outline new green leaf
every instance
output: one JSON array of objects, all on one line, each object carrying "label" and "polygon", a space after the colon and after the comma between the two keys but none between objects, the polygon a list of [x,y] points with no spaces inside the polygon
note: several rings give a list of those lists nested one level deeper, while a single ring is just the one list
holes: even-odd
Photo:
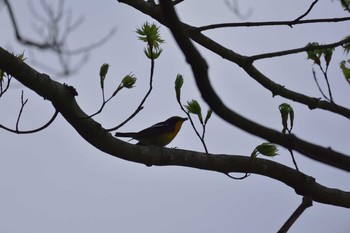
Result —
[{"label": "new green leaf", "polygon": [[342,61],[340,64],[340,67],[347,82],[350,84],[350,67],[349,69],[350,60],[346,61]]},{"label": "new green leaf", "polygon": [[187,108],[188,112],[193,114],[197,115],[201,124],[203,124],[203,120],[201,110],[201,108],[198,102],[199,101],[193,100],[187,102],[187,105],[184,106]]},{"label": "new green leaf", "polygon": [[257,155],[261,154],[265,156],[272,157],[278,155],[278,151],[277,146],[271,143],[267,143],[267,142],[259,145],[254,149],[251,155],[251,156],[253,159],[257,157]]},{"label": "new green leaf", "polygon": [[109,64],[105,63],[102,65],[101,65],[99,74],[100,76],[100,83],[102,90],[104,87],[104,81],[108,72],[109,66]]},{"label": "new green leaf", "polygon": [[212,114],[212,110],[210,109],[208,109],[206,117],[204,121],[204,124],[208,124],[207,123],[210,118]]},{"label": "new green leaf", "polygon": [[147,47],[144,50],[145,55],[150,59],[157,59],[160,55],[162,51],[161,47],[160,49],[160,44],[164,43],[164,39],[161,39],[159,31],[159,27],[154,24],[154,23],[151,24],[147,22],[142,25],[142,27],[137,29],[136,32],[139,36],[138,35],[139,40],[140,40],[147,43]]},{"label": "new green leaf", "polygon": [[183,81],[183,76],[180,74],[178,74],[175,81],[175,87],[176,97],[178,101],[180,101],[181,95],[181,89],[183,85],[184,79]]},{"label": "new green leaf", "polygon": [[[281,103],[283,104],[279,105],[279,108],[281,116],[283,129],[282,128],[282,133],[286,133],[287,129],[290,132],[292,130],[294,122],[294,111],[292,107],[289,104],[285,103]],[[290,123],[290,129],[288,126],[288,118]]]}]

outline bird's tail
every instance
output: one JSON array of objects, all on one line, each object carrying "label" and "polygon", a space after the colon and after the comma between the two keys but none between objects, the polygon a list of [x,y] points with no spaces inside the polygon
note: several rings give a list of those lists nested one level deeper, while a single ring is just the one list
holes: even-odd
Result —
[{"label": "bird's tail", "polygon": [[117,137],[130,137],[132,138],[136,136],[138,134],[134,132],[116,132],[115,135]]}]

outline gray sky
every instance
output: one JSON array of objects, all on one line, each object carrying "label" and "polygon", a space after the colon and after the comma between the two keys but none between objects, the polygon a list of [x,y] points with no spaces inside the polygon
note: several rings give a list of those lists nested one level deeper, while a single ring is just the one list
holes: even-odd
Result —
[{"label": "gray sky", "polygon": [[[47,129],[34,135],[16,135],[0,130],[0,232],[16,233],[67,232],[150,232],[154,233],[267,232],[276,232],[300,203],[302,198],[296,195],[292,189],[277,181],[254,174],[242,181],[234,181],[221,174],[212,172],[180,167],[149,167],[115,158],[99,151],[86,142],[60,117]],[[124,75],[132,72],[138,78],[135,89],[123,91],[108,105],[103,113],[95,118],[105,127],[110,128],[121,122],[133,112],[147,90],[150,65],[143,53],[144,44],[137,40],[135,30],[147,20],[153,20],[130,7],[114,1],[67,1],[66,6],[72,10],[74,16],[84,16],[84,23],[71,37],[69,43],[71,48],[95,42],[115,26],[117,31],[110,41],[100,48],[91,52],[88,62],[73,77],[57,79],[74,86],[79,93],[77,100],[85,112],[92,113],[98,109],[101,101],[98,74],[100,65],[107,62],[111,66],[106,80],[107,94],[111,93]],[[271,98],[271,93],[260,86],[236,66],[198,46],[210,65],[209,71],[213,86],[225,103],[248,118],[277,130],[281,129],[278,105],[285,101],[293,106],[296,114],[294,133],[301,138],[349,154],[349,138],[350,126],[347,119],[319,110],[310,111],[305,107],[279,97]],[[329,43],[342,39],[349,33],[343,29],[350,26],[349,22],[336,24],[316,24],[311,26],[220,29],[205,33],[237,52],[247,55],[276,51],[304,46],[309,42]],[[184,115],[177,105],[173,88],[176,75],[181,72],[185,79],[182,96],[183,102],[198,98],[205,112],[207,107],[200,98],[189,68],[168,30],[162,26],[161,35],[167,42],[163,46],[164,52],[156,62],[154,89],[142,112],[124,127],[123,131],[139,130],[174,115]],[[289,88],[316,97],[321,96],[312,78],[312,63],[306,60],[306,53],[257,62],[257,66],[273,80]],[[244,154],[248,156],[256,146],[265,141],[227,124],[214,115],[208,125],[206,140],[210,153]],[[314,203],[313,207],[308,209],[289,232],[350,232],[350,211],[343,208]],[[239,1],[242,12],[251,12],[248,21],[269,20],[291,20],[304,13],[312,1]],[[222,22],[234,22],[239,20],[226,6],[223,1],[206,1],[192,0],[179,4],[178,13],[185,22],[197,26]],[[349,177],[347,173],[310,160],[296,153],[296,157],[300,170],[316,178],[319,183],[330,187],[350,190]],[[39,126],[47,121],[54,112],[49,102],[37,97],[32,91],[24,89],[25,96],[30,99],[20,125],[23,130]],[[337,48],[330,69],[330,79],[335,101],[340,104],[349,107],[350,88],[338,68],[343,52]],[[0,124],[14,127],[20,105],[21,85],[13,81],[13,87],[0,102]],[[7,11],[2,5],[0,9],[1,46],[18,53],[25,49],[15,42]],[[204,151],[189,124],[185,123],[178,136],[169,146],[193,150]],[[36,38],[31,26],[35,22],[24,2],[14,0],[12,4],[23,34]],[[339,17],[345,15],[336,1],[321,1],[308,18],[327,17]],[[28,63],[41,72],[45,72],[55,79],[55,74],[34,63],[33,59],[57,68],[57,63],[50,54],[38,52],[25,48]],[[280,153],[272,160],[293,167],[290,156],[282,147]]]}]

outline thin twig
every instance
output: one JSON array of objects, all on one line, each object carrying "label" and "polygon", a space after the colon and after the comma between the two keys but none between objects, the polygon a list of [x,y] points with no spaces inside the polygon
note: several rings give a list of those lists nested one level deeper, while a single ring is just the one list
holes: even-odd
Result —
[{"label": "thin twig", "polygon": [[254,61],[262,59],[271,58],[280,56],[284,56],[292,54],[314,50],[321,49],[334,48],[340,46],[342,46],[347,43],[350,43],[350,38],[346,38],[337,42],[328,44],[319,45],[315,45],[311,46],[309,45],[299,48],[281,51],[269,53],[262,54],[250,56],[247,57],[248,60],[253,62]]},{"label": "thin twig", "polygon": [[112,95],[107,99],[105,99],[105,95],[104,88],[100,88],[102,89],[102,103],[99,109],[99,110],[85,118],[86,119],[91,118],[102,112],[102,111],[107,103],[122,89],[119,89],[120,86],[118,86],[118,89],[112,93]]},{"label": "thin twig", "polygon": [[24,107],[28,101],[28,100],[27,98],[24,102],[23,96],[23,92],[24,93],[22,89],[21,96],[21,107],[17,118],[16,125],[16,130],[17,132],[19,127],[19,123]]},{"label": "thin twig", "polygon": [[228,173],[224,173],[225,175],[232,179],[237,180],[242,180],[250,176],[250,174],[248,173],[244,173],[246,174],[241,177],[235,177],[231,175]]},{"label": "thin twig", "polygon": [[252,27],[273,26],[288,26],[304,24],[321,23],[339,22],[348,21],[350,20],[350,17],[344,17],[340,18],[333,18],[315,19],[311,19],[295,21],[296,20],[290,21],[291,20],[283,21],[271,21],[251,22],[230,23],[226,23],[214,24],[198,27],[197,30],[201,32],[207,30],[208,30],[231,27]]},{"label": "thin twig", "polygon": [[206,150],[206,153],[208,153],[208,150],[206,148],[207,148],[205,144],[204,137],[205,139],[206,127],[206,126],[203,122],[202,127],[202,131],[201,140],[204,142],[202,142],[204,145]]},{"label": "thin twig", "polygon": [[317,79],[316,73],[314,69],[312,69],[313,77],[316,84],[321,94],[325,99],[329,101],[329,99],[325,94],[320,86],[320,85]]},{"label": "thin twig", "polygon": [[328,68],[328,65],[325,71],[321,65],[319,65],[320,69],[322,72],[324,76],[327,86],[329,97],[329,101],[333,103],[334,103],[333,97],[329,81],[327,72]]},{"label": "thin twig", "polygon": [[46,128],[54,121],[58,114],[59,113],[57,109],[55,109],[55,112],[51,118],[47,123],[40,127],[36,129],[25,131],[21,131],[16,128],[16,130],[14,130],[0,124],[0,128],[1,128],[10,132],[18,134],[29,134],[38,132]]},{"label": "thin twig", "polygon": [[205,126],[206,125],[202,124],[203,128],[202,137],[200,134],[195,126],[195,125],[190,113],[184,108],[182,104],[180,99],[177,98],[177,101],[182,111],[186,114],[189,119],[193,129],[194,129],[195,132],[197,136],[200,140],[204,148],[206,154],[208,154],[209,153],[206,145],[204,140],[205,130]]},{"label": "thin twig", "polygon": [[299,170],[296,160],[294,156],[293,150],[289,149],[288,150],[290,154],[294,165],[296,170],[299,171]]},{"label": "thin twig", "polygon": [[311,197],[304,196],[302,200],[302,202],[298,207],[293,213],[279,230],[278,233],[286,233],[295,222],[301,215],[306,209],[312,206],[312,201]]},{"label": "thin twig", "polygon": [[150,94],[153,88],[153,80],[155,63],[154,58],[153,50],[151,47],[150,51],[151,57],[151,65],[149,83],[149,88],[146,94],[138,106],[132,114],[125,120],[121,123],[115,127],[106,130],[108,131],[112,131],[117,130],[123,126],[133,118],[144,108],[143,106],[145,102]]},{"label": "thin twig", "polygon": [[299,21],[303,18],[307,16],[311,11],[314,6],[315,6],[318,1],[319,0],[314,0],[316,1],[312,2],[310,6],[305,13],[300,16],[293,21]]}]

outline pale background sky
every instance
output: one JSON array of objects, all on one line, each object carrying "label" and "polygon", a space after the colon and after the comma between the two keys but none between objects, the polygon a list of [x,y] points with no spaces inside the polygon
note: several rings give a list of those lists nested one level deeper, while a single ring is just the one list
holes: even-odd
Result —
[{"label": "pale background sky", "polygon": [[[48,129],[33,135],[16,135],[0,130],[0,232],[12,233],[105,232],[196,233],[225,232],[276,232],[300,203],[302,197],[296,195],[292,189],[277,181],[254,174],[242,181],[234,181],[221,174],[189,168],[175,167],[150,167],[121,160],[99,151],[85,142],[60,115]],[[96,41],[114,27],[118,30],[108,43],[91,53],[88,61],[78,72],[67,78],[57,78],[54,74],[33,63],[32,55],[43,63],[57,67],[53,56],[26,48],[27,62],[41,72],[46,72],[53,78],[74,86],[79,93],[77,100],[85,112],[92,113],[99,108],[100,100],[99,79],[98,74],[100,65],[107,62],[111,66],[106,80],[107,94],[112,92],[123,76],[132,72],[138,79],[135,89],[121,92],[96,119],[107,128],[115,126],[132,113],[148,88],[149,64],[142,51],[144,44],[136,39],[135,29],[146,21],[155,22],[131,7],[112,1],[67,1],[65,6],[70,9],[75,17],[84,16],[85,22],[70,38],[69,44],[72,49]],[[278,105],[285,101],[293,106],[296,114],[294,133],[303,139],[349,154],[349,136],[350,126],[347,119],[319,110],[310,111],[305,107],[279,97],[271,98],[271,94],[250,78],[238,67],[205,50],[200,49],[210,66],[210,76],[215,89],[226,104],[247,117],[277,130],[281,129]],[[348,35],[349,22],[336,24],[318,24],[306,26],[229,29],[218,29],[205,33],[235,51],[247,55],[276,51],[304,46],[309,42],[327,43],[337,41]],[[154,89],[142,112],[124,127],[123,131],[139,130],[174,115],[184,115],[177,105],[173,88],[175,78],[178,73],[183,74],[185,79],[182,96],[183,102],[194,98],[199,100],[205,112],[207,107],[200,98],[189,68],[168,30],[162,26],[161,35],[167,41],[163,46],[164,52],[156,62]],[[277,82],[293,90],[298,90],[308,95],[317,97],[321,96],[312,78],[311,62],[306,61],[306,53],[281,58],[268,59],[257,63],[261,71]],[[210,152],[249,155],[254,148],[265,140],[247,134],[221,120],[214,115],[208,125],[206,142]],[[345,233],[350,231],[350,210],[343,208],[316,203],[302,215],[289,232],[334,232]],[[242,13],[253,10],[248,21],[271,20],[291,20],[304,13],[312,1],[271,0],[267,1],[240,1]],[[191,25],[200,26],[210,23],[231,22],[239,20],[227,7],[223,1],[210,1],[188,0],[178,6],[178,12],[183,20]],[[331,187],[350,191],[349,174],[311,160],[295,153],[300,170],[316,178],[319,183]],[[29,100],[20,125],[23,130],[40,126],[50,118],[53,111],[51,104],[39,98],[30,90],[24,89],[25,95]],[[14,127],[20,105],[21,85],[13,80],[13,87],[0,101],[0,124]],[[338,68],[343,52],[337,48],[330,69],[330,78],[335,101],[349,107],[350,88]],[[7,9],[0,5],[0,45],[19,54],[24,48],[14,40],[14,34],[10,24]],[[22,32],[30,38],[36,38],[31,26],[35,22],[31,16],[25,1],[11,1]],[[192,150],[204,151],[189,124],[185,123],[179,135],[169,146]],[[308,17],[340,17],[345,15],[337,1],[322,0]],[[272,160],[293,167],[290,155],[280,146],[280,155]],[[38,7],[38,1],[32,1]]]}]

